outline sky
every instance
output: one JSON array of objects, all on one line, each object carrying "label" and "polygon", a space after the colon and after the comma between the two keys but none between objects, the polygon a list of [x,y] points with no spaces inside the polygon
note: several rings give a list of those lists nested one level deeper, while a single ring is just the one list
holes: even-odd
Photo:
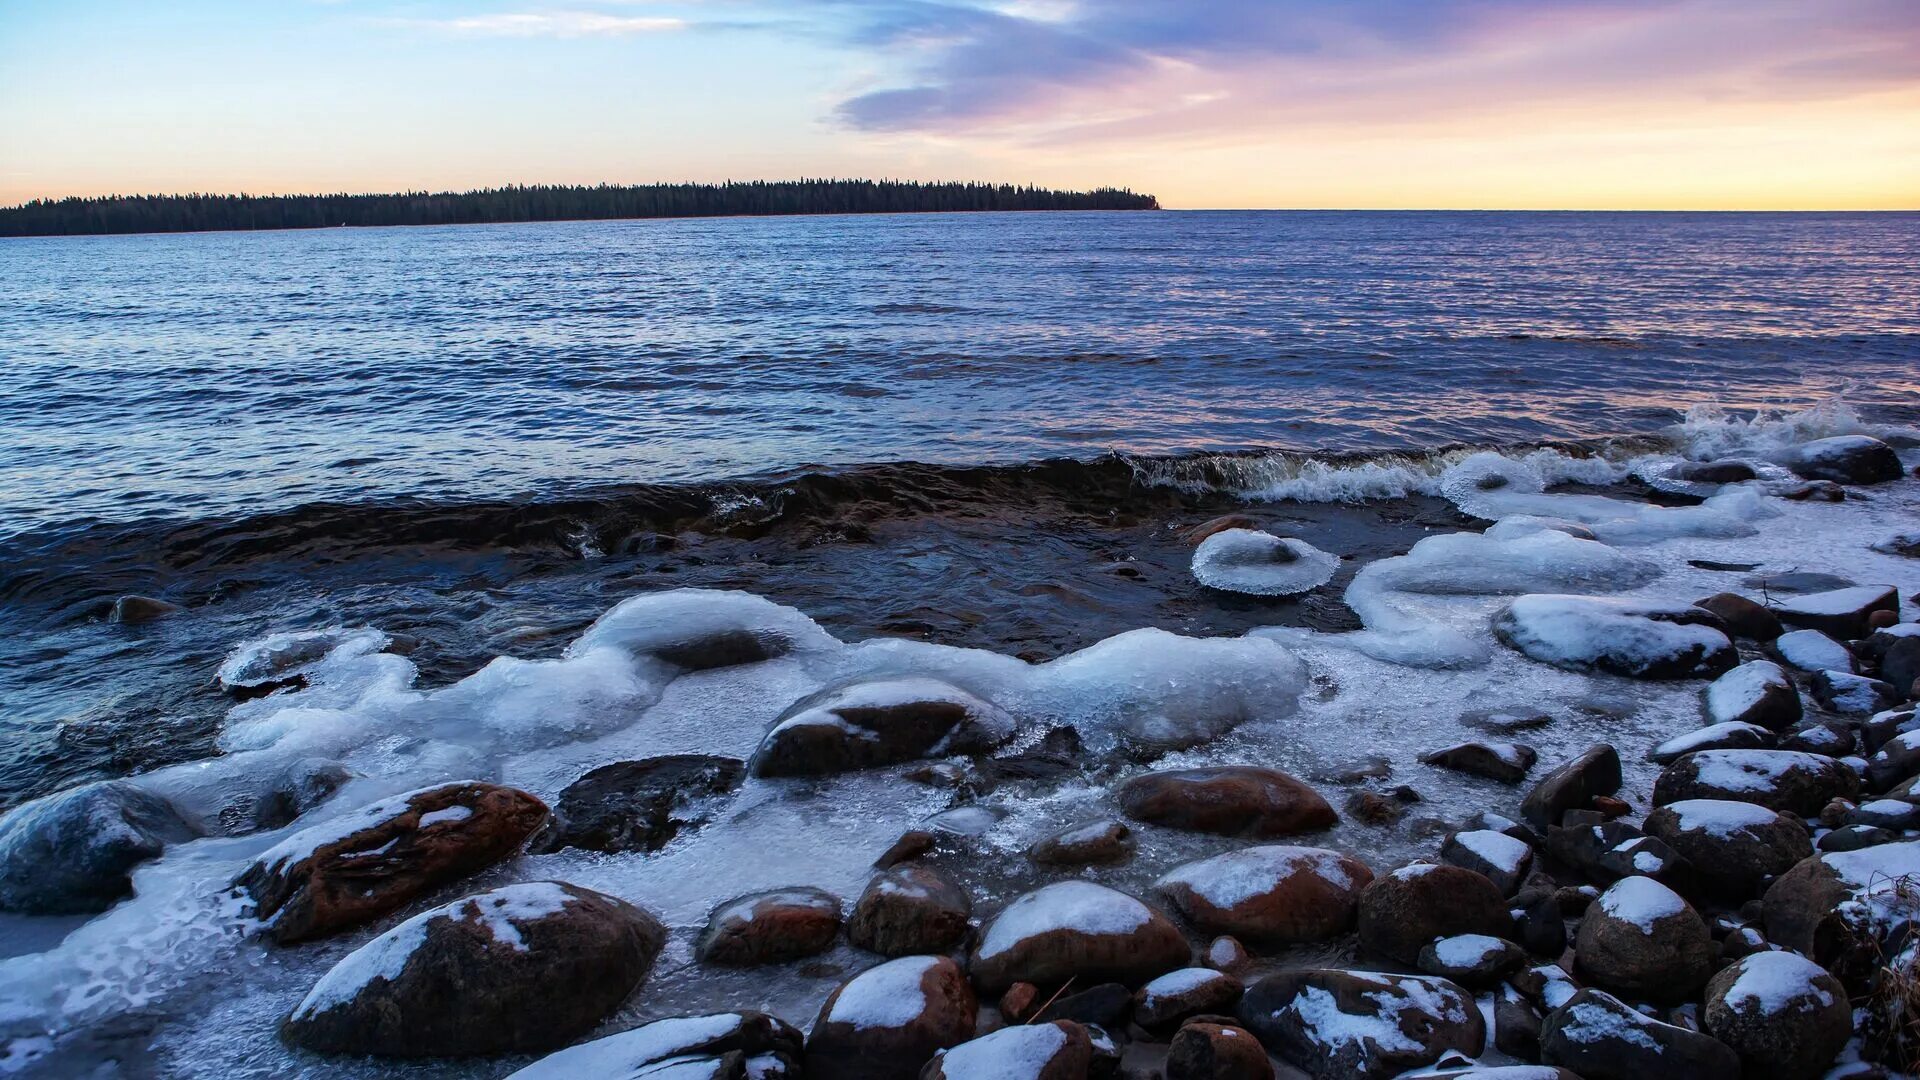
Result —
[{"label": "sky", "polygon": [[785,0],[0,0],[0,204],[73,193],[447,190],[513,183],[590,183],[854,176],[1132,187],[1176,208],[1315,207],[1793,209],[1920,208],[1920,0]]}]

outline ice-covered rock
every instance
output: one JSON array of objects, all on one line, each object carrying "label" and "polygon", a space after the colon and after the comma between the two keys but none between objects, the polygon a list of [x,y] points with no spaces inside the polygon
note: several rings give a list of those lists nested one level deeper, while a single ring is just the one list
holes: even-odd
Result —
[{"label": "ice-covered rock", "polygon": [[1749,722],[1727,722],[1712,724],[1671,738],[1657,745],[1648,755],[1649,760],[1662,765],[1669,764],[1690,753],[1705,750],[1730,749],[1771,749],[1775,743],[1774,733],[1765,727]]},{"label": "ice-covered rock", "polygon": [[510,1075],[509,1080],[639,1080],[656,1077],[665,1080],[727,1080],[797,1076],[804,1037],[798,1030],[776,1017],[757,1011],[668,1018],[555,1052]]},{"label": "ice-covered rock", "polygon": [[1243,983],[1224,972],[1202,967],[1191,967],[1177,970],[1155,978],[1143,986],[1134,997],[1132,1021],[1151,1032],[1164,1032],[1197,1015],[1230,1016],[1244,990]]},{"label": "ice-covered rock", "polygon": [[1075,1080],[1087,1076],[1093,1055],[1092,1042],[1086,1027],[1069,1020],[1004,1028],[939,1053],[919,1075],[923,1080]]},{"label": "ice-covered rock", "polygon": [[1650,1018],[1603,991],[1589,988],[1581,990],[1546,1016],[1542,1029],[1541,1045],[1543,1062],[1571,1069],[1585,1080],[1703,1080],[1740,1075],[1740,1060],[1731,1049],[1706,1034]]},{"label": "ice-covered rock", "polygon": [[1646,833],[1661,840],[1689,861],[1699,880],[1718,896],[1732,901],[1752,898],[1770,881],[1812,854],[1811,834],[1797,818],[1752,803],[1709,799],[1679,800],[1654,809],[1645,819]]},{"label": "ice-covered rock", "polygon": [[1106,750],[1119,743],[1151,749],[1181,749],[1205,743],[1249,721],[1281,719],[1291,714],[1308,678],[1304,663],[1287,648],[1268,637],[1189,638],[1152,627],[1122,633],[1038,667],[1031,672],[1035,708],[1074,726],[1091,750]]},{"label": "ice-covered rock", "polygon": [[914,1077],[938,1051],[955,1047],[974,1038],[978,1004],[965,972],[950,957],[914,956],[893,959],[859,974],[836,988],[825,1000],[806,1042],[805,1075],[833,1080],[893,1080]]},{"label": "ice-covered rock", "polygon": [[1197,581],[1210,588],[1251,595],[1280,596],[1304,593],[1327,583],[1337,571],[1340,558],[1298,539],[1277,537],[1269,533],[1236,527],[1212,534],[1199,544],[1192,561],[1192,571]]},{"label": "ice-covered rock", "polygon": [[1519,889],[1533,863],[1534,851],[1528,843],[1505,833],[1487,829],[1460,831],[1449,837],[1443,846],[1441,854],[1445,862],[1480,874],[1494,883],[1504,895],[1511,896]]},{"label": "ice-covered rock", "polygon": [[764,777],[821,775],[886,765],[924,757],[989,750],[1007,740],[1014,732],[1015,722],[1004,710],[956,687],[935,679],[911,677],[859,683],[832,689],[802,699],[778,718],[751,761],[753,774]]},{"label": "ice-covered rock", "polygon": [[1685,900],[1671,889],[1648,877],[1628,876],[1614,883],[1589,907],[1581,922],[1575,945],[1576,973],[1598,986],[1634,1000],[1653,1000],[1670,1003],[1686,1000],[1708,980],[1714,947],[1705,922]]},{"label": "ice-covered rock", "polygon": [[1804,817],[1815,815],[1833,798],[1851,796],[1859,784],[1853,771],[1836,760],[1801,752],[1773,750],[1705,750],[1681,757],[1661,773],[1654,787],[1655,805],[1702,799],[1743,801]]},{"label": "ice-covered rock", "polygon": [[1122,822],[1110,820],[1095,820],[1074,825],[1035,842],[1028,850],[1028,858],[1038,865],[1057,866],[1110,865],[1126,862],[1132,858],[1138,845],[1132,829]]},{"label": "ice-covered rock", "polygon": [[1276,1055],[1316,1076],[1379,1080],[1434,1063],[1450,1050],[1471,1057],[1481,1054],[1486,1040],[1485,1022],[1471,995],[1444,979],[1331,969],[1305,969],[1271,975],[1251,985],[1240,1002],[1239,1019]]},{"label": "ice-covered rock", "polygon": [[1878,552],[1910,558],[1920,558],[1920,531],[1904,531],[1889,534],[1871,544],[1871,549]]},{"label": "ice-covered rock", "polygon": [[1507,935],[1512,925],[1505,899],[1499,888],[1483,876],[1457,866],[1415,863],[1375,878],[1359,895],[1357,925],[1361,947],[1405,965],[1414,966],[1422,949],[1436,939],[1464,934]]},{"label": "ice-covered rock", "polygon": [[1329,828],[1337,821],[1337,814],[1320,794],[1299,779],[1278,770],[1251,766],[1223,766],[1148,773],[1128,781],[1120,788],[1117,798],[1126,814],[1135,820],[1179,829],[1255,839],[1276,839]]},{"label": "ice-covered rock", "polygon": [[1790,448],[1779,454],[1776,460],[1802,478],[1848,484],[1875,484],[1899,479],[1904,473],[1900,461],[1892,448],[1880,440],[1867,435],[1851,434],[1817,439]]},{"label": "ice-covered rock", "polygon": [[1756,724],[1774,731],[1786,730],[1799,722],[1804,712],[1797,689],[1780,666],[1768,660],[1754,660],[1740,665],[1720,676],[1705,689],[1705,703],[1708,720],[1713,724],[1734,723]]},{"label": "ice-covered rock", "polygon": [[658,851],[682,831],[707,822],[719,797],[735,791],[744,775],[746,763],[734,758],[687,754],[619,762],[596,768],[567,786],[556,799],[554,824],[537,841],[540,851],[554,851],[569,847],[610,853]]},{"label": "ice-covered rock", "polygon": [[318,630],[276,633],[240,646],[225,659],[215,676],[222,687],[234,692],[258,692],[296,680],[319,662],[329,657],[365,654],[385,648],[391,639],[385,633],[369,628],[334,628]]},{"label": "ice-covered rock", "polygon": [[462,781],[411,791],[375,802],[294,833],[258,857],[233,883],[251,902],[273,941],[285,945],[320,937],[369,922],[430,891],[516,854],[548,817],[546,804],[524,791],[477,781]]},{"label": "ice-covered rock", "polygon": [[753,893],[726,901],[714,909],[696,945],[696,956],[704,963],[728,966],[751,966],[784,962],[822,953],[833,946],[841,925],[841,899],[823,890],[804,886]]},{"label": "ice-covered rock", "polygon": [[1597,671],[1643,679],[1715,677],[1736,665],[1737,656],[1715,615],[1691,604],[1554,594],[1536,594],[1518,597],[1495,616],[1493,627],[1501,641],[1535,660],[1576,671]]},{"label": "ice-covered rock", "polygon": [[598,649],[613,649],[632,656],[648,656],[678,667],[697,670],[764,661],[802,650],[825,650],[837,647],[840,643],[801,612],[747,592],[685,588],[630,597],[604,614],[569,646],[568,656],[579,656]]},{"label": "ice-covered rock", "polygon": [[1461,743],[1424,754],[1418,759],[1425,764],[1434,765],[1511,784],[1523,781],[1538,756],[1532,747],[1516,743],[1491,743],[1468,742]]},{"label": "ice-covered rock", "polygon": [[1773,604],[1776,615],[1789,626],[1820,631],[1840,640],[1851,641],[1867,637],[1873,630],[1870,620],[1874,612],[1887,611],[1897,617],[1899,609],[1898,592],[1893,586],[1865,585],[1788,597]]},{"label": "ice-covered rock", "polygon": [[857,947],[891,957],[915,954],[939,954],[957,946],[967,935],[972,905],[966,893],[946,875],[925,865],[907,864],[879,872],[869,883],[857,901],[848,923],[848,940]]},{"label": "ice-covered rock", "polygon": [[988,992],[999,993],[1017,981],[1049,986],[1073,978],[1082,985],[1108,980],[1136,986],[1157,975],[1186,965],[1191,953],[1185,938],[1169,919],[1132,896],[1090,882],[1067,879],[1021,895],[985,925],[972,954],[971,973],[975,982]]},{"label": "ice-covered rock", "polygon": [[1795,669],[1805,672],[1815,672],[1825,670],[1855,671],[1856,665],[1855,657],[1846,646],[1818,630],[1807,629],[1790,631],[1782,634],[1774,641],[1774,648],[1784,662]]},{"label": "ice-covered rock", "polygon": [[560,882],[528,882],[484,892],[414,916],[345,957],[316,983],[282,1025],[282,1036],[296,1046],[324,1053],[414,1057],[459,1056],[545,1050],[567,1044],[600,1023],[644,980],[666,939],[666,929],[648,913],[612,897]]},{"label": "ice-covered rock", "polygon": [[1179,866],[1160,877],[1156,887],[1178,913],[1202,933],[1232,935],[1242,940],[1271,945],[1326,940],[1349,931],[1355,923],[1359,893],[1373,880],[1372,872],[1356,858],[1324,849],[1276,845],[1240,849]]},{"label": "ice-covered rock", "polygon": [[0,910],[38,915],[103,912],[132,891],[131,872],[138,865],[158,856],[168,845],[194,839],[204,831],[166,799],[132,783],[118,780],[91,783],[23,803],[0,817]]},{"label": "ice-covered rock", "polygon": [[1447,979],[1469,989],[1485,990],[1526,962],[1526,953],[1520,946],[1500,938],[1475,933],[1437,939],[1422,949],[1416,964],[1422,972]]},{"label": "ice-covered rock", "polygon": [[1772,951],[1748,955],[1714,976],[1709,985],[1701,1017],[1705,1031],[1737,1052],[1750,1076],[1776,1077],[1780,1080],[1812,1080],[1825,1074],[1852,1035],[1852,1018],[1846,991],[1840,981],[1816,964],[1795,953]]}]

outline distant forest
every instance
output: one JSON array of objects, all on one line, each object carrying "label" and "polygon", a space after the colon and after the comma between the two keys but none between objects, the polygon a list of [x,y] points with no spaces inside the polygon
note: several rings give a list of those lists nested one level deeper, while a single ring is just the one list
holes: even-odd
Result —
[{"label": "distant forest", "polygon": [[260,196],[238,195],[182,195],[71,197],[0,209],[0,236],[64,235],[519,222],[593,219],[981,211],[1158,210],[1155,197],[1109,187],[1081,193],[1009,185],[853,180],[802,180],[791,182],[742,182],[624,186],[514,186],[465,192]]}]

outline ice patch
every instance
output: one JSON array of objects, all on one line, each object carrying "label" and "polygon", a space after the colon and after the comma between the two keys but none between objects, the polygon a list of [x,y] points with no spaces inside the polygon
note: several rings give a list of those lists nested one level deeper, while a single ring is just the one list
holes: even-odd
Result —
[{"label": "ice patch", "polygon": [[1280,537],[1250,529],[1227,529],[1204,539],[1192,559],[1192,573],[1203,585],[1220,590],[1251,595],[1291,595],[1306,592],[1323,585],[1333,577],[1339,565],[1338,557],[1297,539]]}]

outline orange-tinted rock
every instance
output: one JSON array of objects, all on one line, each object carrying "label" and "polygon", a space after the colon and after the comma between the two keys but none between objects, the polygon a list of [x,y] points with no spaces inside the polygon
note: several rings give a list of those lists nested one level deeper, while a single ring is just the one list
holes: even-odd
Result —
[{"label": "orange-tinted rock", "polygon": [[1136,820],[1178,829],[1253,839],[1273,839],[1326,829],[1338,821],[1337,813],[1317,791],[1298,779],[1280,770],[1250,766],[1229,766],[1146,773],[1127,782],[1120,790],[1118,798],[1125,812]]}]

